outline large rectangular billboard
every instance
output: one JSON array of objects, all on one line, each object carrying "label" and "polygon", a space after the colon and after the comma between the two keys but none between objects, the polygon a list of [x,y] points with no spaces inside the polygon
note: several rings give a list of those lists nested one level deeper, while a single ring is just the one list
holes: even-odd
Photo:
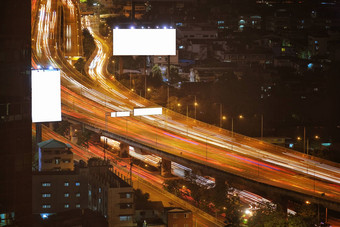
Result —
[{"label": "large rectangular billboard", "polygon": [[113,55],[120,56],[129,55],[133,56],[144,55],[154,55],[158,56],[171,55],[176,55],[176,29],[113,29]]},{"label": "large rectangular billboard", "polygon": [[46,122],[61,121],[61,100],[60,77],[60,70],[32,70],[31,78],[32,94],[32,122]]},{"label": "large rectangular billboard", "polygon": [[133,109],[133,115],[136,116],[153,115],[161,115],[162,113],[162,107],[156,107],[154,108],[137,108]]}]

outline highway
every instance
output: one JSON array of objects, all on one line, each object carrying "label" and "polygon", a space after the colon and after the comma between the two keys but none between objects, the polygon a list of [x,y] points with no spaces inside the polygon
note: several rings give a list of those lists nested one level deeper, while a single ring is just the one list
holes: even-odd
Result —
[{"label": "highway", "polygon": [[105,113],[113,111],[130,111],[136,107],[148,107],[157,105],[139,96],[117,82],[107,71],[108,60],[112,53],[112,48],[111,38],[106,39],[99,36],[91,30],[91,18],[84,18],[83,25],[89,28],[96,41],[97,48],[86,67],[90,78],[85,77],[78,72],[66,61],[62,52],[58,47],[57,40],[58,35],[50,35],[52,27],[50,25],[59,21],[53,16],[56,11],[56,4],[49,4],[50,0],[45,4],[41,4],[39,10],[40,14],[37,30],[33,32],[35,41],[32,48],[35,60],[45,67],[52,65],[56,68],[60,68],[62,72],[62,115],[68,115],[95,126],[99,129],[107,130],[145,145],[159,149],[165,152],[233,174],[270,185],[340,203],[340,165],[332,162],[301,154],[295,151],[276,146],[257,140],[228,131],[187,117],[164,108],[162,116],[152,116],[120,118],[109,118],[105,123]]}]

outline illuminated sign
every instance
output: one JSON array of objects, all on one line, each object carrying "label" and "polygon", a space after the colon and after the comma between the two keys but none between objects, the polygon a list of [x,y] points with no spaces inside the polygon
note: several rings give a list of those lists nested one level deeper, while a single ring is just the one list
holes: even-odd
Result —
[{"label": "illuminated sign", "polygon": [[176,55],[176,29],[113,29],[113,55],[134,55],[132,56],[141,55],[155,55],[159,56],[166,55]]},{"label": "illuminated sign", "polygon": [[136,108],[132,111],[134,111],[134,116],[151,115],[157,115],[162,114],[162,108],[160,107],[156,107],[158,108]]},{"label": "illuminated sign", "polygon": [[46,122],[61,121],[61,101],[60,78],[60,70],[32,70],[31,78],[32,98],[32,122]]}]

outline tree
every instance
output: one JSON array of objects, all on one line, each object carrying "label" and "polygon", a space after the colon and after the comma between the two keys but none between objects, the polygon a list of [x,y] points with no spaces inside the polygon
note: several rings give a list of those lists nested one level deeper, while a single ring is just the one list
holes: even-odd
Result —
[{"label": "tree", "polygon": [[153,78],[157,78],[161,79],[162,73],[160,66],[157,64],[156,64],[152,67],[151,72],[152,72],[152,76]]},{"label": "tree", "polygon": [[169,103],[167,103],[166,107],[169,109],[173,110],[177,112],[180,112],[181,108],[181,106],[179,106],[179,98],[176,96],[170,96],[169,99]]},{"label": "tree", "polygon": [[78,130],[76,135],[78,136],[77,144],[84,147],[88,148],[89,146],[88,141],[89,143],[90,137],[91,139],[92,132],[86,129],[82,130]]},{"label": "tree", "polygon": [[178,182],[177,182],[174,180],[165,180],[163,184],[163,188],[171,193],[174,193],[172,194],[178,195],[179,191]]},{"label": "tree", "polygon": [[70,123],[67,121],[61,121],[58,125],[56,129],[55,130],[57,133],[63,136],[65,136],[69,134],[69,131],[71,123]]},{"label": "tree", "polygon": [[279,206],[276,206],[270,203],[265,203],[260,205],[260,210],[259,208],[249,220],[248,225],[248,226],[253,227],[285,227],[286,225],[286,215]]},{"label": "tree", "polygon": [[75,64],[74,65],[77,70],[84,75],[86,75],[84,68],[85,67],[85,63],[86,63],[83,58],[79,58]]},{"label": "tree", "polygon": [[89,58],[95,49],[96,47],[94,40],[94,39],[88,29],[83,29],[83,44],[84,56],[87,58]]},{"label": "tree", "polygon": [[100,23],[99,26],[99,33],[103,36],[107,36],[109,32],[109,30],[106,23]]},{"label": "tree", "polygon": [[137,207],[137,203],[139,207],[142,207],[146,205],[149,201],[150,196],[149,193],[144,193],[139,189],[138,189],[134,191],[134,193],[136,205]]},{"label": "tree", "polygon": [[179,71],[177,67],[172,65],[170,67],[170,80],[172,83],[176,83],[180,81],[182,81],[182,79],[179,75]]}]

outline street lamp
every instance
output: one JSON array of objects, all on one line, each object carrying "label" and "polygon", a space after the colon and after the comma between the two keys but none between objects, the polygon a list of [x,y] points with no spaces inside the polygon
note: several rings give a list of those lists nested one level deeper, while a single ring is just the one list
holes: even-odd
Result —
[{"label": "street lamp", "polygon": [[[233,116],[231,119],[232,119],[231,123],[232,137],[234,137],[234,122],[233,118],[234,120]],[[244,119],[244,116],[243,115],[239,115],[238,118],[240,119]]]},{"label": "street lamp", "polygon": [[196,118],[196,111],[198,104],[197,102],[194,103],[195,111],[195,120]]},{"label": "street lamp", "polygon": [[[149,94],[151,92],[151,88],[147,88],[146,90]],[[147,94],[145,92],[145,97],[147,100]]]},{"label": "street lamp", "polygon": [[195,115],[194,114],[195,117],[195,121],[196,119],[196,108],[198,105],[197,100],[196,102],[196,97],[195,95],[195,100],[194,105],[195,109],[194,107]]},{"label": "street lamp", "polygon": [[263,121],[263,114],[261,114],[261,140],[263,140],[263,128],[264,130]]},{"label": "street lamp", "polygon": [[223,122],[224,121],[227,119],[226,116],[222,116],[222,120],[221,127],[222,128],[223,124],[222,126]]},{"label": "street lamp", "polygon": [[223,107],[221,103],[216,103],[214,104],[219,104],[220,105],[219,116],[219,127],[222,128],[223,114],[222,109],[223,111]]}]

